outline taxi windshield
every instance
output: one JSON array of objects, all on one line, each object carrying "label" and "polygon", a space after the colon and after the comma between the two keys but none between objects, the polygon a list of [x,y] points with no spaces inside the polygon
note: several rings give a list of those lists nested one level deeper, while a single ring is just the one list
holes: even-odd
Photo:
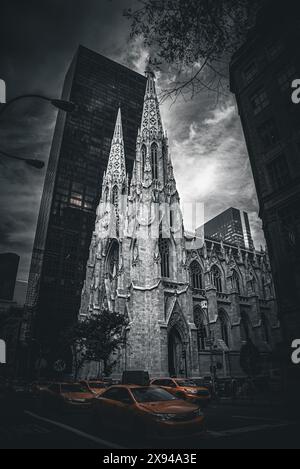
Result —
[{"label": "taxi windshield", "polygon": [[164,402],[177,400],[177,398],[168,392],[162,389],[158,388],[137,388],[132,390],[132,392],[136,401],[140,403],[160,402]]},{"label": "taxi windshield", "polygon": [[63,384],[61,387],[61,392],[64,393],[86,393],[87,391],[85,388],[78,384]]},{"label": "taxi windshield", "polygon": [[196,387],[197,386],[195,382],[191,380],[179,379],[181,380],[176,380],[176,383],[180,386],[192,387]]}]

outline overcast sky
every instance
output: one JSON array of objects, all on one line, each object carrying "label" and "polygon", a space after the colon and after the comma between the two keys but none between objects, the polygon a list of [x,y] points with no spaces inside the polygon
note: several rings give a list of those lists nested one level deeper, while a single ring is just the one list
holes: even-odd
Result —
[{"label": "overcast sky", "polygon": [[[122,14],[124,8],[134,5],[134,0],[1,0],[0,61],[0,77],[6,81],[8,98],[24,93],[38,92],[60,97],[64,76],[79,43],[143,73],[148,52],[140,40],[128,45],[129,24]],[[183,204],[193,201],[204,203],[206,221],[232,205],[249,212],[256,246],[265,244],[258,215],[258,204],[252,175],[239,119],[233,97],[229,95],[216,104],[215,96],[203,94],[191,101],[164,104],[162,110],[164,124],[168,131],[178,187]],[[27,280],[45,172],[28,168],[17,162],[11,162],[0,158],[0,198],[1,202],[0,243],[0,252],[17,252],[21,257],[19,279]],[[8,114],[0,119],[0,132],[1,148],[21,156],[41,158],[47,163],[56,117],[56,111],[46,104],[28,102],[18,105]],[[162,86],[167,78],[162,76],[158,78],[158,86]],[[185,223],[189,228],[189,219]]]}]

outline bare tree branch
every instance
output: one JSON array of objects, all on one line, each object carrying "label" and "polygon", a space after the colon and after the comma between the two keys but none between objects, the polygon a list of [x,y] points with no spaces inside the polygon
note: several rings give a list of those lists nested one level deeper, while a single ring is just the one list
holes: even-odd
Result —
[{"label": "bare tree branch", "polygon": [[185,98],[189,93],[191,98],[205,89],[218,95],[223,94],[228,80],[228,59],[245,38],[255,19],[257,11],[264,0],[138,0],[141,6],[135,10],[129,9],[123,13],[131,21],[131,38],[143,37],[145,46],[155,53],[153,59],[169,67],[170,74],[175,76],[170,86],[162,91],[161,100],[171,98],[176,100],[180,96]]}]

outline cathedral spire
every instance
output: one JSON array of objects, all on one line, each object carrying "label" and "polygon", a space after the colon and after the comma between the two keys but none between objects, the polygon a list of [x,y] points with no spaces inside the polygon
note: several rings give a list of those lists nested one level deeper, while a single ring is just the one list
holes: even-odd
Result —
[{"label": "cathedral spire", "polygon": [[142,121],[142,136],[144,140],[154,139],[163,136],[163,129],[159,105],[156,89],[155,80],[155,75],[152,64],[151,59],[150,59],[145,71],[147,78],[147,82],[144,105]]},{"label": "cathedral spire", "polygon": [[121,109],[119,109],[116,124],[110,152],[110,153],[106,175],[107,179],[113,182],[117,182],[122,183],[126,178],[126,171],[125,156],[123,135],[122,120],[121,113]]}]

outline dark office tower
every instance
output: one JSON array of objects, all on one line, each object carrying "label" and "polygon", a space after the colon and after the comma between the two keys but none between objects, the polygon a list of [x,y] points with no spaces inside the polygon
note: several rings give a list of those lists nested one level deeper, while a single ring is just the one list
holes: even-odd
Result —
[{"label": "dark office tower", "polygon": [[107,165],[113,133],[119,107],[122,111],[124,132],[124,140],[128,171],[131,172],[135,155],[137,132],[141,121],[146,83],[146,78],[92,51],[80,46],[66,77],[62,97],[76,103],[76,111],[70,114],[59,113],[58,117],[45,182],[34,246],[27,298],[27,324],[24,329],[25,339],[33,336],[53,349],[57,346],[57,342],[62,331],[78,317],[82,290],[92,234],[95,224],[96,209],[100,199],[102,177]]},{"label": "dark office tower", "polygon": [[17,275],[19,264],[20,258],[18,255],[11,253],[5,253],[0,255],[0,300],[13,301],[16,282]]},{"label": "dark office tower", "polygon": [[239,245],[243,248],[249,249],[253,249],[254,247],[248,215],[247,213],[234,208],[230,208],[206,223],[204,226],[204,236],[209,239],[219,241],[223,240],[224,242],[235,245]]},{"label": "dark office tower", "polygon": [[260,203],[260,212],[263,223],[272,265],[283,331],[289,343],[291,339],[300,338],[300,157],[300,104],[296,105],[292,100],[292,84],[295,79],[300,79],[300,15],[299,0],[287,2],[271,2],[269,7],[260,12],[256,28],[251,32],[247,41],[234,56],[231,63],[231,89],[236,96]]}]

